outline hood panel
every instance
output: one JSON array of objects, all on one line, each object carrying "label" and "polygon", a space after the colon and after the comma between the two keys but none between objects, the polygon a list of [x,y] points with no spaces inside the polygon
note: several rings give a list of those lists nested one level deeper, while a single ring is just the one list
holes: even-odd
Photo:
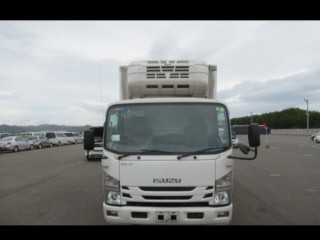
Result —
[{"label": "hood panel", "polygon": [[124,161],[120,162],[120,184],[126,186],[203,186],[214,185],[215,173],[215,160],[177,161],[165,161]]}]

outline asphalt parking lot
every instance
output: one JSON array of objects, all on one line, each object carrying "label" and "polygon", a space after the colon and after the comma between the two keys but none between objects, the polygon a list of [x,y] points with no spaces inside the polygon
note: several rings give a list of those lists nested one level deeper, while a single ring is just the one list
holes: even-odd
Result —
[{"label": "asphalt parking lot", "polygon": [[[13,153],[5,153],[0,155],[0,225],[106,225],[102,211],[103,192],[102,181],[102,173],[100,161],[88,162],[85,157],[82,144]],[[313,143],[308,136],[268,135],[268,149],[265,136],[261,136],[261,146],[258,153],[258,159],[251,161],[235,160],[233,199],[234,208],[232,225],[320,225],[320,156],[320,144]],[[246,142],[246,137],[238,136],[241,141]],[[235,154],[239,154],[239,150],[235,150]]]},{"label": "asphalt parking lot", "polygon": [[[233,193],[234,211],[232,224],[243,225],[320,225],[320,217],[320,144],[313,143],[309,136],[269,135],[267,141],[266,136],[261,136],[261,146],[259,147],[258,158],[252,161],[242,161],[236,160],[234,168],[234,188]],[[240,136],[241,140],[247,139],[243,136]]]}]

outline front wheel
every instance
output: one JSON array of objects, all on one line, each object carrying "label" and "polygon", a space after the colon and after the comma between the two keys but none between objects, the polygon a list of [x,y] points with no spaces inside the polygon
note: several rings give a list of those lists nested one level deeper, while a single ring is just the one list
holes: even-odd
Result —
[{"label": "front wheel", "polygon": [[89,151],[87,149],[87,153],[86,157],[87,161],[91,161],[92,160],[89,156]]},{"label": "front wheel", "polygon": [[16,146],[13,148],[13,152],[18,152],[19,150],[18,146]]},{"label": "front wheel", "polygon": [[33,150],[33,145],[30,145],[30,148],[28,149]]},{"label": "front wheel", "polygon": [[42,144],[39,144],[38,149],[41,149],[42,148]]}]

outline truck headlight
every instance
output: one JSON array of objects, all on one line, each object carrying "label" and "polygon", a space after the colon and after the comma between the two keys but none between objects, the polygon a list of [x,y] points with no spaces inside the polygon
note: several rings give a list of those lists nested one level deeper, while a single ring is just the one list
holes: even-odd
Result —
[{"label": "truck headlight", "polygon": [[120,183],[120,181],[112,177],[105,172],[104,173],[104,184],[105,202],[106,204],[117,205],[121,205]]},{"label": "truck headlight", "polygon": [[232,183],[232,171],[229,172],[229,173],[219,179],[215,181],[215,186],[214,205],[217,206],[224,205],[228,205],[231,203]]}]

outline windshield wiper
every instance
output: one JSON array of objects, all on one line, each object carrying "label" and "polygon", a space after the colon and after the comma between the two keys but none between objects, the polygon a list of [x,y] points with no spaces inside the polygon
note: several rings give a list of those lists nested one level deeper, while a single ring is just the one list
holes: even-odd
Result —
[{"label": "windshield wiper", "polygon": [[133,153],[129,153],[118,156],[118,160],[122,159],[123,158],[128,156],[137,155],[141,154],[141,152],[137,152]]},{"label": "windshield wiper", "polygon": [[176,158],[179,160],[182,158],[192,155],[194,155],[206,152],[210,150],[225,150],[228,148],[226,147],[210,147],[212,148],[208,148],[200,150],[194,152],[188,153],[181,155],[180,155]]},{"label": "windshield wiper", "polygon": [[[129,153],[118,156],[118,158],[119,160],[125,157],[135,155],[150,153],[167,153],[174,154],[174,152],[163,151],[161,150],[147,149],[143,149],[139,151],[141,152]],[[182,158],[192,155],[203,153],[212,150],[224,150],[228,148],[226,147],[211,147],[213,148],[208,148],[204,149],[189,153],[184,154],[177,157],[180,160]]]},{"label": "windshield wiper", "polygon": [[141,152],[129,153],[122,155],[118,156],[118,158],[119,160],[123,158],[128,156],[135,155],[150,153],[171,153],[171,154],[175,152],[170,152],[159,150],[148,149],[145,149],[141,150],[139,151]]},{"label": "windshield wiper", "polygon": [[171,152],[160,150],[148,149],[145,149],[141,150],[142,152],[149,153],[169,153],[173,154],[175,152]]}]

